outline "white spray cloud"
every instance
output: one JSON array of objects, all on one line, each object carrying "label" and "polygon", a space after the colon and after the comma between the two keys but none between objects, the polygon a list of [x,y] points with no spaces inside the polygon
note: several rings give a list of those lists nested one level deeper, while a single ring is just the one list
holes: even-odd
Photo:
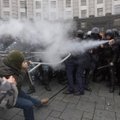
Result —
[{"label": "white spray cloud", "polygon": [[19,38],[20,41],[24,43],[24,42],[35,45],[39,45],[45,47],[44,51],[45,53],[39,56],[44,62],[55,63],[61,60],[63,56],[67,55],[68,53],[77,54],[82,53],[89,49],[99,45],[103,43],[105,43],[105,41],[95,41],[89,40],[91,41],[85,41],[79,42],[76,40],[70,40],[69,36],[68,34],[75,29],[75,24],[72,22],[56,22],[40,21],[36,21],[32,22],[27,20],[23,21],[13,20],[8,21],[10,22],[0,22],[0,37],[3,35],[10,35],[14,38]]},{"label": "white spray cloud", "polygon": [[19,35],[23,29],[23,25],[20,21],[14,20],[10,20],[9,22],[5,21],[4,23],[4,21],[0,21],[0,37],[2,37],[2,35],[12,35],[10,36],[15,37],[19,36]]},{"label": "white spray cloud", "polygon": [[60,43],[56,43],[51,46],[47,49],[45,54],[42,54],[44,55],[40,57],[46,62],[55,63],[59,62],[62,58],[64,55],[64,57],[68,55],[68,53],[71,53],[73,55],[78,55],[82,54],[86,51],[93,48],[97,47],[102,44],[106,43],[108,41],[96,41],[88,40],[84,41],[86,40],[79,42],[80,41],[75,41],[76,40],[72,41],[61,41]]}]

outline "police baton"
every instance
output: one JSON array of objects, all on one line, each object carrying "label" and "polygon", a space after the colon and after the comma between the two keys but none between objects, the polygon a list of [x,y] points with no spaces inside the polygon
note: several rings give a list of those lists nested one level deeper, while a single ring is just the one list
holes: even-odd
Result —
[{"label": "police baton", "polygon": [[103,65],[105,66],[98,67],[97,70],[103,69],[111,66],[112,65]]}]

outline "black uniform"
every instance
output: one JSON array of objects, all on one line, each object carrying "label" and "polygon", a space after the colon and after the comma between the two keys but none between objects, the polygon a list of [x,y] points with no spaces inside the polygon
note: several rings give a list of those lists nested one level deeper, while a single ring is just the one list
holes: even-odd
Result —
[{"label": "black uniform", "polygon": [[119,48],[117,44],[114,44],[111,46],[107,44],[106,44],[104,48],[104,56],[106,65],[108,65],[108,67],[106,69],[106,76],[108,77],[110,88],[110,92],[114,92],[115,82],[115,78],[116,80],[115,76],[116,70],[116,66],[118,59],[119,52]]}]

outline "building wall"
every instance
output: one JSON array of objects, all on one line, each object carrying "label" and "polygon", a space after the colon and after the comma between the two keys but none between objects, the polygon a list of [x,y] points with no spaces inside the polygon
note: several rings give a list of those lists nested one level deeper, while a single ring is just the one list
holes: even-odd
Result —
[{"label": "building wall", "polygon": [[[85,18],[89,16],[89,1],[88,0],[86,0],[86,5],[82,5],[81,0],[79,0],[79,16],[80,18]],[[85,12],[85,14],[83,14]],[[83,12],[84,11],[84,12]],[[86,12],[85,11],[86,11]],[[83,13],[82,13],[83,12]]]},{"label": "building wall", "polygon": [[79,0],[73,0],[73,17],[75,17],[79,16]]},{"label": "building wall", "polygon": [[43,0],[42,2],[43,8],[42,6],[43,12],[43,17],[42,15],[43,19],[49,19],[49,1],[47,0]]},{"label": "building wall", "polygon": [[[48,2],[49,6],[49,19],[52,20],[58,19],[59,16],[58,11],[59,10],[58,5],[58,0],[49,0],[49,4]],[[54,4],[53,5],[53,3],[54,3]]]},{"label": "building wall", "polygon": [[91,16],[95,15],[95,0],[90,0],[89,3],[88,10],[89,8],[89,16]]},{"label": "building wall", "polygon": [[64,19],[72,19],[73,17],[73,1],[75,0],[71,0],[70,5],[70,7],[65,7],[67,6],[66,1],[68,0],[64,0],[64,5],[63,3],[64,9]]},{"label": "building wall", "polygon": [[115,14],[120,14],[120,0],[112,0],[112,13]]},{"label": "building wall", "polygon": [[112,0],[105,0],[105,13],[112,13]]},{"label": "building wall", "polygon": [[64,17],[64,0],[58,0],[58,19],[63,19]]},{"label": "building wall", "polygon": [[[95,0],[95,14],[96,18],[98,16],[103,16],[105,15],[105,0],[102,1],[104,2],[99,4],[98,5],[97,0]],[[102,11],[101,15],[98,13],[98,9],[103,9],[103,13]]]},{"label": "building wall", "polygon": [[18,16],[18,4],[17,0],[11,0],[11,15],[12,13],[11,17],[13,18],[16,18],[17,20]]},{"label": "building wall", "polygon": [[[29,18],[27,19],[32,19],[38,17],[41,19],[51,19],[49,20],[56,19],[70,19],[74,17],[85,18],[83,17],[95,16],[97,16],[95,17],[103,15],[102,16],[106,15],[106,13],[119,14],[120,14],[120,0],[103,0],[103,3],[98,4],[97,1],[98,0],[86,0],[86,4],[87,3],[84,7],[83,4],[81,7],[81,0],[71,0],[71,5],[70,7],[66,7],[66,0],[9,0],[10,4],[11,5],[7,8],[3,7],[3,1],[5,0],[0,0],[0,18],[6,19],[5,13],[6,11],[10,13],[9,18],[13,18],[20,19],[22,18],[22,14],[26,14],[23,16]],[[21,8],[20,5],[20,1],[26,1],[26,8]],[[40,9],[36,9],[36,1],[41,1],[41,7]],[[56,1],[56,8],[52,9],[54,8],[51,9],[51,1]],[[87,15],[84,15],[85,14]]]},{"label": "building wall", "polygon": [[[12,7],[11,0],[9,0],[8,5],[10,6],[6,7],[4,5],[4,0],[1,0],[1,17],[0,15],[1,18],[6,20],[10,18],[11,18],[12,11]],[[7,14],[8,12],[8,16]]]},{"label": "building wall", "polygon": [[1,19],[2,8],[1,4],[1,0],[0,1],[0,17]]},{"label": "building wall", "polygon": [[33,19],[34,15],[34,1],[32,0],[27,0],[27,7],[26,5],[27,9],[26,11],[27,13],[27,18],[32,19]]}]

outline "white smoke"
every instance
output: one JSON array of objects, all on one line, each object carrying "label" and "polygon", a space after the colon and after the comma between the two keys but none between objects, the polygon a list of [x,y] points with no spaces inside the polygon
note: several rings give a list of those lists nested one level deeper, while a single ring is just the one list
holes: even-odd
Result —
[{"label": "white smoke", "polygon": [[40,57],[46,62],[55,63],[59,62],[62,58],[64,55],[64,57],[68,55],[68,53],[71,53],[73,55],[78,55],[82,54],[88,50],[93,49],[91,48],[95,48],[102,44],[106,43],[108,41],[98,41],[86,40],[86,41],[84,40],[80,42],[76,40],[72,41],[69,41],[65,40],[67,41],[62,41],[59,43],[55,42],[57,43],[55,43],[46,50],[46,53],[42,54],[44,55]]},{"label": "white smoke", "polygon": [[16,37],[20,35],[18,34],[21,34],[22,29],[23,31],[24,25],[22,24],[23,23],[17,20],[10,20],[9,22],[7,21],[3,22],[5,21],[0,21],[0,38],[4,35],[11,35],[12,37]]},{"label": "white smoke", "polygon": [[[74,31],[75,28],[76,30],[74,22],[58,22],[40,21],[36,21],[32,22],[27,20],[23,21],[15,20],[11,20],[7,22],[0,22],[0,38],[4,35],[9,35],[13,37],[14,38],[19,38],[20,41],[24,43],[28,43],[32,45],[39,45],[44,47],[44,53],[40,55],[37,54],[37,57],[39,57],[45,62],[52,63],[56,63],[69,53],[76,54],[83,53],[87,50],[91,48],[95,47],[101,44],[105,43],[105,41],[94,41],[90,40],[88,41],[84,41],[70,40],[69,34],[72,34],[71,30],[72,31]],[[39,49],[36,51],[41,52]]]}]

